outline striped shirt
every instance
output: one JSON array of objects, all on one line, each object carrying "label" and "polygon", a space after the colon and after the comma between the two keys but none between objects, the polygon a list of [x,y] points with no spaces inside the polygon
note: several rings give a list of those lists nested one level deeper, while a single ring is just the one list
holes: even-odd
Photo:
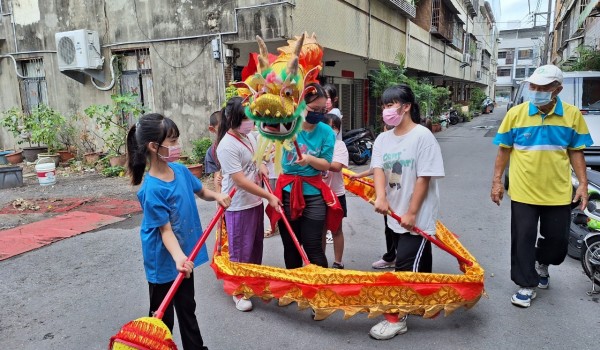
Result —
[{"label": "striped shirt", "polygon": [[567,150],[580,150],[593,144],[589,131],[580,111],[575,106],[562,102],[557,96],[557,103],[549,114],[544,114],[534,105],[529,102],[523,103],[510,109],[503,120],[495,137],[494,144],[507,148],[511,148],[509,177],[510,179],[509,194],[512,200],[523,203],[537,205],[566,205],[570,203],[572,198],[572,189],[570,171],[570,162]]}]

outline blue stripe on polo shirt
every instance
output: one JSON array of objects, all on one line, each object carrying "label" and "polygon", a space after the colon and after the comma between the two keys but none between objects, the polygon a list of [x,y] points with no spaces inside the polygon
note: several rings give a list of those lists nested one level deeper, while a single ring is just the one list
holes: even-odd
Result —
[{"label": "blue stripe on polo shirt", "polygon": [[576,134],[574,130],[570,128],[562,126],[550,125],[540,125],[538,126],[531,126],[512,129],[514,144],[527,147],[530,146],[538,146],[547,145],[558,146],[565,150],[568,147],[575,134]]}]

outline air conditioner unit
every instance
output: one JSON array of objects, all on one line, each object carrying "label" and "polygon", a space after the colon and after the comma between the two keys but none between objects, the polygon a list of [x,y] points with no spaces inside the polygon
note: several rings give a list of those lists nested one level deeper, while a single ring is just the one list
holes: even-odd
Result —
[{"label": "air conditioner unit", "polygon": [[98,32],[94,31],[83,29],[66,32],[60,32],[55,34],[56,48],[57,46],[58,66],[60,71],[80,71],[90,69],[97,70],[102,69],[103,63],[103,59],[100,53],[100,46]]},{"label": "air conditioner unit", "polygon": [[461,68],[465,68],[466,66],[470,66],[472,62],[471,56],[469,53],[465,53],[463,56],[463,62],[461,62],[460,67]]}]

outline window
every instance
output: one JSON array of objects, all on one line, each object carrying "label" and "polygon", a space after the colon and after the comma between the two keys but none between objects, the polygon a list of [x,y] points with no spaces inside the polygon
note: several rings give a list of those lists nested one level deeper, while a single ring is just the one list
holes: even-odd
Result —
[{"label": "window", "polygon": [[[122,56],[119,60],[119,65],[122,75],[120,81],[120,93],[132,93],[137,94],[138,100],[147,110],[154,111],[153,83],[150,57],[148,48],[126,51],[121,51],[116,53]],[[128,119],[128,124],[132,125],[134,122],[133,116],[123,116]]]},{"label": "window", "polygon": [[506,52],[506,59],[505,63],[508,64],[513,64],[514,62],[514,50],[510,50]]},{"label": "window", "polygon": [[511,75],[511,68],[498,68],[497,72],[497,76],[499,77],[503,77],[507,76],[510,77]]},{"label": "window", "polygon": [[490,66],[491,56],[491,54],[485,50],[483,51],[482,52],[482,67],[489,70]]},{"label": "window", "polygon": [[498,59],[505,59],[506,57],[507,52],[505,51],[501,51],[499,52],[498,53]]},{"label": "window", "polygon": [[18,62],[19,73],[26,78],[19,78],[19,85],[22,104],[22,108],[25,113],[29,113],[40,104],[48,104],[47,87],[43,62],[43,58],[35,58],[37,59],[22,60]]},{"label": "window", "polygon": [[531,59],[533,56],[533,50],[531,49],[527,49],[523,50],[519,50],[518,55],[518,59]]},{"label": "window", "polygon": [[515,71],[515,78],[525,78],[526,70],[525,68],[517,68]]},{"label": "window", "polygon": [[582,84],[582,93],[581,110],[592,110],[596,111],[600,110],[600,78],[594,77],[584,77]]}]

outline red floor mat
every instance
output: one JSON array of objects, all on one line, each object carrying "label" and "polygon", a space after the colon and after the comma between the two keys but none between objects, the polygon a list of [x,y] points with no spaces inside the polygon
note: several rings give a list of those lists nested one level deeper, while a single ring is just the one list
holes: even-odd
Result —
[{"label": "red floor mat", "polygon": [[7,230],[0,231],[0,261],[8,258],[49,244],[57,241],[99,228],[103,226],[125,220],[124,218],[94,213],[74,211],[69,213],[48,219]]},{"label": "red floor mat", "polygon": [[64,213],[75,209],[79,211],[91,212],[96,213],[114,216],[122,216],[141,212],[141,208],[138,201],[109,198],[51,198],[47,199],[32,199],[27,201],[40,208],[36,210],[27,209],[23,211],[13,207],[12,203],[8,204],[4,208],[0,209],[0,214],[19,214],[42,213]]}]

